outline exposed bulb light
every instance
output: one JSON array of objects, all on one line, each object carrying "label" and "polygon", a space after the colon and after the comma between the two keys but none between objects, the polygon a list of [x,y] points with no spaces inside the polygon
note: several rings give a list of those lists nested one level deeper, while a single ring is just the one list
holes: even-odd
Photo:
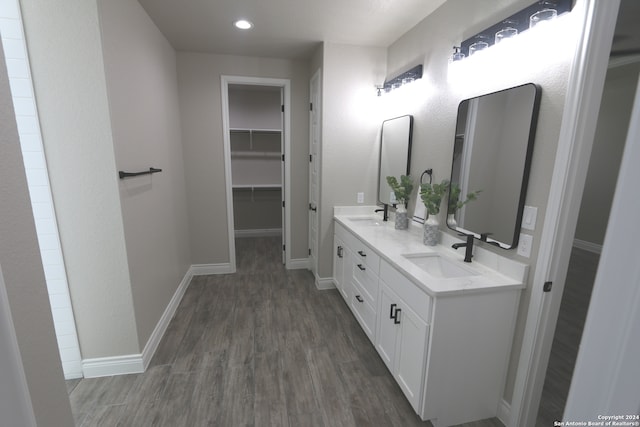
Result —
[{"label": "exposed bulb light", "polygon": [[252,29],[253,25],[250,21],[243,19],[241,19],[234,22],[234,26],[239,29],[244,30]]}]

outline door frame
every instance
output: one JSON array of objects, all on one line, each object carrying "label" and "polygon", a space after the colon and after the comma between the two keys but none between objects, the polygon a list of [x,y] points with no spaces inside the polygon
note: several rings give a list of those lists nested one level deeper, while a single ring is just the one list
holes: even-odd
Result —
[{"label": "door frame", "polygon": [[[512,426],[535,425],[563,290],[587,173],[607,68],[608,61],[620,0],[601,2],[594,0],[585,0],[573,10],[581,9],[580,35],[568,79],[568,87],[559,139],[537,262],[533,271],[533,282],[522,346],[507,425]],[[553,282],[552,292],[543,292],[544,282]]]},{"label": "door frame", "polygon": [[230,272],[236,273],[235,232],[233,206],[233,194],[231,168],[231,156],[229,110],[229,84],[280,87],[283,92],[284,107],[283,118],[283,144],[282,151],[284,158],[282,166],[284,170],[284,180],[282,186],[284,206],[283,210],[284,214],[282,228],[283,232],[284,262],[288,269],[291,262],[291,235],[290,231],[291,205],[291,192],[290,188],[291,174],[290,162],[291,158],[290,123],[291,111],[291,83],[289,79],[221,75],[221,91],[223,138],[223,150],[224,154],[228,236]]}]

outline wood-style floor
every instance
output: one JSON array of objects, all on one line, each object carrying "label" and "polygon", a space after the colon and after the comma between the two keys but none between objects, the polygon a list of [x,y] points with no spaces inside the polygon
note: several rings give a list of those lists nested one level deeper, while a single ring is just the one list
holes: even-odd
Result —
[{"label": "wood-style floor", "polygon": [[[146,373],[67,382],[77,427],[96,426],[222,426],[226,427],[245,426],[309,427],[318,426],[432,426],[428,421],[421,423],[357,322],[336,290],[319,291],[315,288],[312,275],[306,270],[285,270],[281,265],[280,238],[237,239],[237,273],[232,275],[198,276],[193,279]],[[463,425],[467,427],[497,427],[502,425],[496,418]]]},{"label": "wood-style floor", "polygon": [[587,313],[599,260],[599,255],[575,247],[572,251],[553,342],[539,410],[537,418],[536,427],[544,427],[553,426],[555,421],[561,421],[567,397]]}]

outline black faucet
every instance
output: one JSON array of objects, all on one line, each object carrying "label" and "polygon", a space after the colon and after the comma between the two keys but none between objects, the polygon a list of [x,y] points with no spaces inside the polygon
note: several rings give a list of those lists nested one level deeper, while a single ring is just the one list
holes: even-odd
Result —
[{"label": "black faucet", "polygon": [[383,209],[377,209],[373,212],[383,212],[383,221],[388,221],[388,206],[387,204],[383,204]]},{"label": "black faucet", "polygon": [[465,247],[465,255],[464,262],[468,262],[469,264],[472,260],[473,254],[473,246],[474,236],[470,234],[469,234],[467,235],[466,236],[466,243],[457,243],[452,245],[452,248],[457,250],[457,249],[461,247]]}]

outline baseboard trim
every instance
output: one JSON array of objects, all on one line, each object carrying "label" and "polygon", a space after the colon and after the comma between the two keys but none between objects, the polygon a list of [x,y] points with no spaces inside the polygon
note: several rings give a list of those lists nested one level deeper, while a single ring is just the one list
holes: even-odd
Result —
[{"label": "baseboard trim", "polygon": [[292,259],[287,263],[286,268],[291,270],[296,269],[309,269],[309,259],[307,258],[303,258],[301,259]]},{"label": "baseboard trim", "polygon": [[238,230],[236,229],[234,233],[236,238],[261,237],[267,237],[282,236],[282,231],[281,227],[276,229],[256,229]]},{"label": "baseboard trim", "polygon": [[510,404],[503,399],[499,402],[498,406],[497,411],[498,409],[497,418],[506,426],[507,426],[509,421],[511,408],[510,409]]},{"label": "baseboard trim", "polygon": [[86,378],[93,378],[118,375],[133,374],[144,372],[144,366],[142,354],[132,354],[130,355],[85,359],[82,362],[83,376]]},{"label": "baseboard trim", "polygon": [[224,274],[228,274],[235,273],[235,269],[233,269],[230,263],[222,263],[218,264],[195,264],[190,267],[189,272],[192,276],[207,275]]},{"label": "baseboard trim", "polygon": [[335,282],[334,284],[333,278],[321,278],[316,276],[315,285],[316,283],[316,288],[320,290],[324,290],[335,289],[336,287]]},{"label": "baseboard trim", "polygon": [[602,250],[602,246],[603,245],[594,243],[579,239],[574,239],[573,244],[574,247],[598,254],[601,254]]},{"label": "baseboard trim", "polygon": [[167,329],[169,324],[175,313],[191,281],[193,274],[190,267],[189,269],[185,274],[174,294],[148,340],[142,352],[143,368],[146,370],[157,349],[159,344]]}]

